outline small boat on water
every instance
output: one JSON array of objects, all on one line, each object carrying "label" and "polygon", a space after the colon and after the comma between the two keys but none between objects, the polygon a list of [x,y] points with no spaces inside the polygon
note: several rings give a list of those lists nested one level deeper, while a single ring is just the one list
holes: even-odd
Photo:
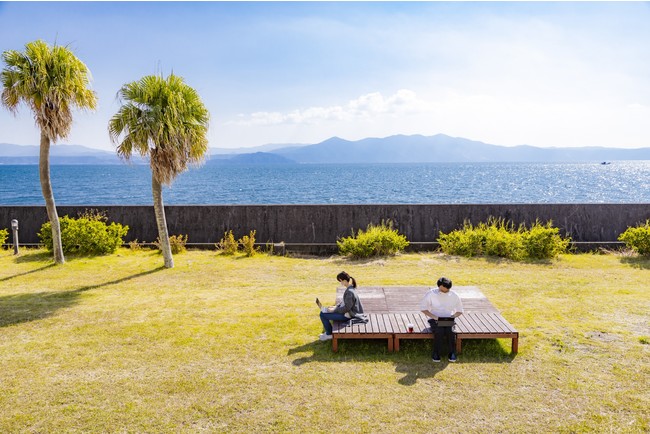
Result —
[{"label": "small boat on water", "polygon": [[612,162],[604,161],[599,164],[603,165],[607,165],[612,164],[610,163]]}]

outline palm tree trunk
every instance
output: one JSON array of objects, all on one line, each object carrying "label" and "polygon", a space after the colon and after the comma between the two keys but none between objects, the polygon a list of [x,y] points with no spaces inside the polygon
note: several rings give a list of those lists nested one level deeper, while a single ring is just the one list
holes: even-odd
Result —
[{"label": "palm tree trunk", "polygon": [[162,193],[162,185],[155,177],[152,170],[152,190],[154,206],[155,216],[158,228],[159,240],[164,260],[164,266],[167,268],[173,268],[174,266],[173,258],[169,239],[163,202]]},{"label": "palm tree trunk", "polygon": [[55,203],[51,184],[50,173],[49,155],[50,151],[50,140],[44,132],[41,132],[39,166],[39,170],[42,193],[45,201],[48,217],[51,224],[53,246],[54,260],[56,264],[63,264],[65,260],[62,247],[60,225]]}]

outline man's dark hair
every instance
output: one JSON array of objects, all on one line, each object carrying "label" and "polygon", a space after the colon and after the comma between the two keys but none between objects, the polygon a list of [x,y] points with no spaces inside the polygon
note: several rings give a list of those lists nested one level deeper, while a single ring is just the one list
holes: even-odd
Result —
[{"label": "man's dark hair", "polygon": [[452,285],[452,281],[449,279],[445,277],[441,277],[437,282],[437,286],[442,286],[448,289],[451,289]]}]

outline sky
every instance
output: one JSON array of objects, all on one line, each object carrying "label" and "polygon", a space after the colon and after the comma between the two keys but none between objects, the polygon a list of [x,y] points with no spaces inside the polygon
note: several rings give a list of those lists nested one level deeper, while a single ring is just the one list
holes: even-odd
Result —
[{"label": "sky", "polygon": [[[252,147],[271,143],[314,144],[335,136],[349,140],[405,134],[435,135],[440,133],[505,146],[572,147],[593,146],[633,148],[650,147],[650,3],[646,2],[0,2],[0,50],[24,50],[25,44],[36,39],[69,47],[89,68],[99,103],[96,112],[75,112],[71,135],[60,142],[114,151],[107,130],[108,121],[121,107],[116,95],[122,85],[152,74],[178,74],[198,92],[210,113],[209,146],[213,148]],[[29,108],[23,105],[16,116],[0,106],[0,143],[37,145],[40,137]]]}]

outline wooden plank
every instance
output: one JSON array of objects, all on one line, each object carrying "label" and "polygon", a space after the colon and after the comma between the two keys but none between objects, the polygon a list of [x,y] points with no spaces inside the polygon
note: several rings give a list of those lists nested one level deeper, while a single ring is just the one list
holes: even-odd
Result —
[{"label": "wooden plank", "polygon": [[502,327],[506,332],[517,332],[514,328],[505,318],[500,315],[494,314],[493,317],[497,320],[498,320]]},{"label": "wooden plank", "polygon": [[[389,331],[386,326],[384,319],[383,314],[375,314],[377,315],[373,315],[375,319],[375,325],[373,325],[372,330],[375,332],[390,334]],[[367,324],[371,324],[370,322]]]},{"label": "wooden plank", "polygon": [[391,332],[393,333],[397,333],[399,332],[399,328],[398,321],[394,314],[384,314],[387,319],[387,321],[389,321],[391,325]]},{"label": "wooden plank", "polygon": [[421,313],[418,313],[416,317],[417,324],[419,324],[420,332],[421,333],[426,329],[430,329],[430,325],[428,321],[428,317]]},{"label": "wooden plank", "polygon": [[479,331],[480,329],[480,323],[476,323],[476,316],[470,313],[466,314],[461,315],[467,327],[467,329],[466,333],[475,333]]},{"label": "wooden plank", "polygon": [[459,333],[465,333],[469,331],[469,326],[467,322],[466,315],[464,314],[462,315],[456,319],[456,332]]},{"label": "wooden plank", "polygon": [[488,314],[486,315],[485,316],[485,320],[491,324],[494,329],[501,333],[509,333],[509,332],[508,328],[504,326],[503,322],[500,319],[496,314]]}]

